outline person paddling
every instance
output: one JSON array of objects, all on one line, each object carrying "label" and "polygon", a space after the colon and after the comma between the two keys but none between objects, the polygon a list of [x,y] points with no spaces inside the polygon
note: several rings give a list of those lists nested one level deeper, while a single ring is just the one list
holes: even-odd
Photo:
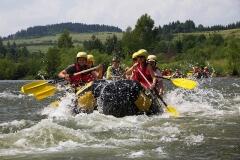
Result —
[{"label": "person paddling", "polygon": [[[146,59],[147,57],[147,51],[144,49],[140,49],[135,55],[136,59],[137,57],[137,62],[131,67],[133,67],[132,74],[132,79],[137,81],[146,89],[153,89],[155,87],[156,83],[156,79],[154,75],[154,72],[151,65],[147,63]],[[145,79],[145,78],[149,81],[147,82]],[[149,83],[147,83],[150,82],[151,85],[149,85]],[[142,75],[143,73],[144,77]]]},{"label": "person paddling", "polygon": [[96,75],[96,72],[92,71],[90,71],[86,73],[79,74],[74,76],[74,73],[76,73],[89,69],[88,65],[87,64],[87,53],[85,52],[78,52],[76,58],[76,62],[60,72],[58,75],[59,78],[63,78],[68,81],[69,81],[71,85],[75,88],[79,86],[81,86],[96,79],[98,75]]},{"label": "person paddling", "polygon": [[[95,67],[94,62],[95,64],[95,60],[93,55],[89,54],[87,56],[87,62],[88,68],[92,68]],[[97,75],[97,79],[102,79],[103,75],[103,66],[101,65],[97,65],[99,66],[96,70],[92,71],[96,73],[93,74]]]},{"label": "person paddling", "polygon": [[106,79],[111,80],[115,80],[123,78],[124,71],[122,67],[120,65],[120,59],[118,57],[114,57],[112,58],[112,62],[111,66],[110,66],[107,68]]},{"label": "person paddling", "polygon": [[131,67],[126,69],[125,72],[126,79],[132,79],[133,72],[135,65],[133,64],[137,63],[137,57],[138,53],[136,52],[132,54],[132,66]]},{"label": "person paddling", "polygon": [[148,65],[149,63],[152,67],[154,74],[154,75],[156,78],[156,83],[155,88],[158,94],[161,96],[163,95],[163,85],[162,78],[159,77],[162,77],[162,74],[160,70],[157,66],[156,63],[157,65],[157,57],[154,55],[149,55],[147,58]]}]

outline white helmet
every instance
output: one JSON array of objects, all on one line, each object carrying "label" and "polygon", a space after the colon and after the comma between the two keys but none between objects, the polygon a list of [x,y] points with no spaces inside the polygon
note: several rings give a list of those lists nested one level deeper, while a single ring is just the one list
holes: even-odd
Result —
[{"label": "white helmet", "polygon": [[157,57],[154,55],[150,55],[147,57],[147,61],[152,61],[156,62],[157,61]]},{"label": "white helmet", "polygon": [[87,53],[85,52],[78,52],[76,58],[87,58]]}]

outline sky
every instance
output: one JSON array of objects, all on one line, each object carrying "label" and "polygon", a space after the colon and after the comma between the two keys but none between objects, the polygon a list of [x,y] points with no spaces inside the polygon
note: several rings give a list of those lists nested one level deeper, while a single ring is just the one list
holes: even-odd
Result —
[{"label": "sky", "polygon": [[240,21],[240,0],[0,0],[0,36],[2,37],[33,26],[61,23],[66,22],[74,22],[90,24],[103,24],[116,26],[124,30],[129,26],[134,27],[138,18],[142,15],[146,13],[154,20],[156,26],[167,24],[170,22],[179,20],[180,22],[184,22],[190,19],[194,21],[196,25],[201,24],[205,26],[210,26],[218,24],[225,25],[235,22]]}]

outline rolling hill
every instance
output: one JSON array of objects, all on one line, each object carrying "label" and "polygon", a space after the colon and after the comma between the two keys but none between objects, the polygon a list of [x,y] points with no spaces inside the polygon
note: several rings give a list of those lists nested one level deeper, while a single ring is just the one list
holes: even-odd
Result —
[{"label": "rolling hill", "polygon": [[[7,44],[8,40],[11,43],[15,42],[17,45],[22,46],[26,46],[30,52],[37,52],[41,51],[42,52],[46,52],[48,48],[53,46],[56,45],[57,45],[57,39],[59,38],[60,34],[55,34],[57,35],[42,36],[38,37],[26,38],[18,38],[14,39],[6,40],[3,41],[4,44]],[[96,32],[94,33],[70,33],[70,37],[71,36],[75,46],[77,45],[82,46],[82,43],[86,40],[90,40],[92,36],[93,35],[94,35],[99,39],[104,42],[108,36],[109,38],[115,34],[120,40],[122,37],[122,32]]]},{"label": "rolling hill", "polygon": [[[15,42],[18,45],[22,46],[26,46],[29,50],[31,52],[36,52],[40,51],[42,52],[46,52],[48,48],[57,44],[57,40],[60,35],[61,34],[56,34],[54,35],[44,36],[28,38],[19,38],[7,40],[2,41],[5,45],[8,41],[11,43]],[[107,37],[112,36],[115,34],[119,39],[121,39],[123,34],[122,32],[97,32],[93,33],[70,33],[71,36],[75,46],[77,45],[82,46],[83,42],[86,40],[90,40],[92,36],[93,34],[103,42],[105,41]],[[225,38],[229,37],[230,36],[240,37],[240,29],[228,29],[230,30],[212,31],[195,32],[189,33],[178,33],[174,34],[176,38],[177,37],[185,35],[198,35],[203,34],[206,36],[208,36],[215,33],[221,35]]]}]

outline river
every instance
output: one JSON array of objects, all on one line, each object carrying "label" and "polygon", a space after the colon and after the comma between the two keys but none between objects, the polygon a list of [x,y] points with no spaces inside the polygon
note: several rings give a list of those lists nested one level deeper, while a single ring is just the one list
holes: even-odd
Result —
[{"label": "river", "polygon": [[48,105],[62,94],[57,94],[52,97],[42,101],[37,101],[31,96],[25,95],[20,92],[20,87],[31,81],[0,81],[0,159],[34,160],[37,159],[41,160],[78,159],[182,159],[221,159],[225,160],[229,159],[240,159],[240,78],[213,78],[198,80],[199,86],[195,89],[190,91],[174,87],[171,83],[165,82],[166,86],[165,101],[175,107],[181,113],[179,118],[170,117],[167,112],[161,115],[148,116],[144,115],[117,118],[101,114],[96,111],[91,114],[83,114],[73,115],[68,107],[71,106],[73,96],[69,93],[65,94],[67,98],[63,98],[58,109]]}]

